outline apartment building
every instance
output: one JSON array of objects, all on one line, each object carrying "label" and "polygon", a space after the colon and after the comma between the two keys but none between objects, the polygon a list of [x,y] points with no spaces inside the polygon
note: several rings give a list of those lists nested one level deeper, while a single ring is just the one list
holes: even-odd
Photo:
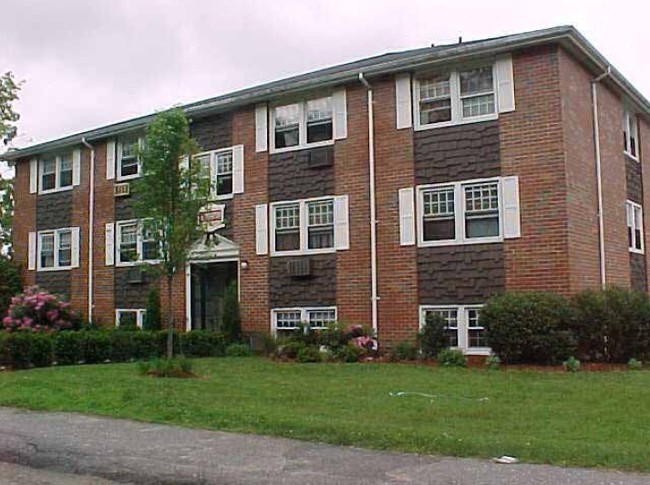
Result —
[{"label": "apartment building", "polygon": [[[646,154],[650,152],[650,103],[573,27],[559,27],[498,38],[387,54],[267,84],[184,106],[201,153],[197,155],[211,175],[216,190],[203,215],[216,232],[194,244],[185,273],[174,280],[173,313],[179,329],[215,329],[220,325],[223,291],[228,284],[238,285],[244,332],[281,334],[304,321],[316,329],[336,320],[372,325],[382,346],[412,337],[430,313],[446,317],[452,344],[473,355],[490,352],[479,318],[482,304],[492,295],[508,291],[544,290],[567,294],[586,288],[616,285],[648,292],[647,233],[643,210],[650,195]],[[141,266],[157,260],[156,242],[134,215],[131,181],[141,175],[136,149],[153,114],[6,153],[16,172],[15,255],[27,284],[36,284],[68,299],[79,313],[104,325],[143,320],[149,288],[157,284]]]}]

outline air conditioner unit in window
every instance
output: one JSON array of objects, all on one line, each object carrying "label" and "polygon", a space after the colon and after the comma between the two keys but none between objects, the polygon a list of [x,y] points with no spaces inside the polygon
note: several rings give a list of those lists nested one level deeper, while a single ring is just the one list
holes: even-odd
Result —
[{"label": "air conditioner unit in window", "polygon": [[142,284],[144,281],[144,271],[140,268],[134,267],[136,268],[130,268],[127,277],[127,284]]},{"label": "air conditioner unit in window", "polygon": [[307,256],[306,258],[292,258],[287,261],[287,274],[293,277],[308,277],[310,274],[310,260]]},{"label": "air conditioner unit in window", "polygon": [[114,196],[117,197],[121,197],[130,195],[130,185],[127,181],[123,183],[116,183],[114,186]]},{"label": "air conditioner unit in window", "polygon": [[334,155],[332,147],[324,147],[326,148],[313,149],[308,152],[308,168],[314,168],[329,167],[333,165],[333,161]]}]

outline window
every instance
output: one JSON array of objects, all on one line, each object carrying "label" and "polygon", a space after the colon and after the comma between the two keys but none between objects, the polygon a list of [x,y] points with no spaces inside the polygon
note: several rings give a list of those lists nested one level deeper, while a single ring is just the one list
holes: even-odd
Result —
[{"label": "window", "polygon": [[[240,172],[243,171],[243,146],[239,145],[238,146],[199,153],[193,157],[193,161],[199,163],[201,167],[201,173],[210,178],[211,191],[213,199],[222,199],[231,198],[237,191],[234,179],[235,169],[238,165]],[[243,186],[238,190],[243,191]]]},{"label": "window", "polygon": [[630,252],[643,253],[644,251],[643,220],[642,206],[638,204],[628,200],[626,204],[627,227],[628,233],[628,244]]},{"label": "window", "polygon": [[489,354],[489,348],[484,327],[480,326],[480,317],[481,305],[459,306],[450,305],[452,306],[421,306],[420,315],[420,324],[421,328],[433,315],[443,316],[447,323],[446,331],[449,338],[449,346],[461,349],[467,353],[484,355]]},{"label": "window", "polygon": [[70,269],[72,267],[73,247],[73,228],[65,228],[56,230],[42,231],[38,233],[38,269],[43,271],[52,270]]},{"label": "window", "polygon": [[331,324],[335,323],[337,319],[337,312],[335,307],[317,308],[300,308],[278,309],[272,310],[272,332],[276,335],[283,333],[292,332],[303,325],[306,331],[314,329],[325,329]]},{"label": "window", "polygon": [[421,215],[419,222],[419,236],[421,245],[430,245],[453,244],[480,242],[496,242],[502,239],[501,180],[490,179],[481,181],[461,182],[420,187],[418,191],[419,197],[419,211]]},{"label": "window", "polygon": [[233,153],[231,149],[226,151],[215,153],[216,164],[215,177],[215,189],[217,197],[232,194],[233,190]]},{"label": "window", "polygon": [[145,221],[140,221],[134,220],[117,222],[117,244],[118,264],[127,265],[142,262],[157,262],[160,257],[160,243],[156,235],[156,231]]},{"label": "window", "polygon": [[121,138],[118,148],[118,179],[123,180],[138,177],[140,173],[140,161],[138,156],[138,152],[142,147],[144,140],[136,136]]},{"label": "window", "polygon": [[53,155],[44,157],[40,159],[40,192],[43,193],[69,189],[73,187],[73,153],[69,152],[61,155]]},{"label": "window", "polygon": [[637,120],[635,114],[627,110],[624,111],[623,122],[624,148],[624,153],[635,159],[638,159],[638,129]]},{"label": "window", "polygon": [[298,147],[317,146],[333,142],[333,109],[332,96],[300,102],[276,107],[272,110],[272,126],[273,132],[271,137],[274,151],[282,151]]},{"label": "window", "polygon": [[116,326],[120,327],[129,328],[143,328],[145,318],[146,318],[146,309],[117,309],[116,312]]},{"label": "window", "polygon": [[478,121],[496,117],[496,95],[494,69],[492,64],[465,70],[446,72],[421,77],[415,80],[414,101],[416,112],[416,128],[443,126],[470,121]]},{"label": "window", "polygon": [[276,203],[272,205],[272,226],[274,230],[272,236],[272,245],[273,253],[295,253],[320,252],[334,250],[334,199],[330,198],[301,201]]}]

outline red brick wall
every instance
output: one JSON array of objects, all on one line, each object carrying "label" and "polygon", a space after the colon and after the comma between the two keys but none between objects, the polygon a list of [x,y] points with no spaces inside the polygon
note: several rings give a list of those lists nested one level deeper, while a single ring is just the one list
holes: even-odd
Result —
[{"label": "red brick wall", "polygon": [[79,267],[70,270],[71,283],[70,296],[70,302],[75,310],[86,318],[88,314],[88,245],[89,239],[88,234],[89,200],[91,151],[87,148],[83,148],[81,154],[81,162],[80,185],[74,188],[72,192],[72,213],[71,226],[80,228]]},{"label": "red brick wall", "polygon": [[514,112],[502,114],[499,119],[500,131],[502,175],[519,175],[522,238],[506,240],[504,245],[506,274],[505,281],[506,291],[545,290],[568,293],[570,289],[569,278],[566,169],[563,142],[562,109],[558,47],[550,46],[527,50],[513,55],[516,108]]},{"label": "red brick wall", "polygon": [[94,307],[93,314],[93,319],[99,323],[109,326],[114,325],[115,320],[114,297],[114,275],[113,266],[107,266],[105,258],[105,225],[109,222],[114,222],[114,199],[113,190],[114,180],[106,180],[106,142],[97,142],[95,146],[96,158],[95,181],[95,209],[93,234],[94,238],[93,273],[93,282],[94,292],[93,303]]},{"label": "red brick wall", "polygon": [[[648,282],[650,282],[650,192],[650,168],[647,163],[642,163],[642,182],[644,190],[643,193],[644,239],[645,249],[646,267]],[[644,119],[639,119],[639,135],[640,159],[642,162],[648,160],[650,156],[650,123]]]},{"label": "red brick wall", "polygon": [[20,266],[22,279],[25,286],[35,285],[35,271],[28,271],[28,232],[36,230],[36,194],[30,194],[30,163],[29,159],[23,159],[16,162],[15,169],[15,183],[14,187],[15,199],[13,226],[13,245],[14,257],[16,261]]},{"label": "red brick wall", "polygon": [[361,84],[347,86],[348,137],[344,140],[337,141],[335,149],[335,185],[336,195],[349,195],[350,250],[337,252],[336,281],[336,299],[339,320],[350,323],[371,324],[370,234],[370,219],[368,141],[367,91]]},{"label": "red brick wall", "polygon": [[599,288],[601,283],[600,274],[598,217],[597,183],[595,173],[595,149],[593,141],[593,115],[591,85],[592,75],[572,57],[561,49],[559,53],[560,79],[562,98],[563,131],[566,159],[566,171],[568,223],[570,279],[570,290],[574,292],[587,288]]},{"label": "red brick wall", "polygon": [[[185,269],[181,268],[174,276],[172,283],[171,311],[173,316],[174,327],[179,330],[185,330],[187,321],[186,314],[186,299],[185,288],[186,276]],[[168,317],[168,301],[167,280],[165,276],[161,274],[159,280],[162,326],[165,328]]]},{"label": "red brick wall", "polygon": [[412,339],[418,328],[418,290],[416,246],[400,246],[398,194],[399,189],[414,186],[413,134],[412,129],[396,130],[395,87],[393,77],[380,80],[373,80],[374,93],[376,165],[377,226],[378,286],[379,303],[378,308],[379,322],[378,334],[382,345]]},{"label": "red brick wall", "polygon": [[601,171],[603,183],[603,212],[605,236],[606,284],[630,288],[630,264],[627,234],[625,203],[627,199],[626,188],[626,170],[622,138],[622,127],[623,111],[620,99],[609,90],[599,84],[598,89],[598,97],[601,162]]},{"label": "red brick wall", "polygon": [[232,238],[240,247],[240,261],[247,261],[249,266],[245,269],[240,268],[240,297],[243,331],[248,332],[269,332],[270,328],[269,293],[268,289],[269,267],[269,255],[256,255],[255,208],[257,204],[268,203],[268,152],[256,153],[255,148],[255,107],[251,107],[234,113],[232,125],[232,135],[233,145],[244,144],[244,193],[234,196],[233,206],[237,216]]}]

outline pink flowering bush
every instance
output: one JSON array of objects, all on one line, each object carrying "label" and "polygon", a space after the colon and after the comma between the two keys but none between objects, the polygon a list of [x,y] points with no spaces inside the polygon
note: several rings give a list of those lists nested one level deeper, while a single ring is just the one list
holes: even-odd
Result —
[{"label": "pink flowering bush", "polygon": [[36,287],[30,287],[22,294],[12,298],[7,314],[2,321],[4,330],[9,331],[50,332],[73,328],[78,321],[78,317],[70,308],[70,303],[61,301],[55,296]]}]

